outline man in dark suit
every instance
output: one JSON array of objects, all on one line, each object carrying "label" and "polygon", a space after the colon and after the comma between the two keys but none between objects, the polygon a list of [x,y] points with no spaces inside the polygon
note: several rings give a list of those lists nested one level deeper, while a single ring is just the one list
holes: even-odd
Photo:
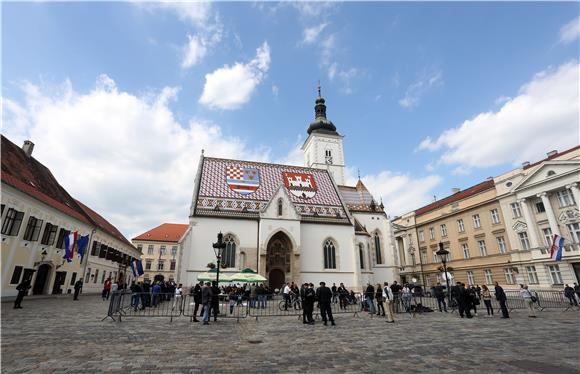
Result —
[{"label": "man in dark suit", "polygon": [[18,292],[14,305],[14,309],[18,309],[22,308],[21,303],[24,297],[28,292],[28,291],[31,287],[29,279],[24,279],[21,283],[17,285],[16,289]]},{"label": "man in dark suit", "polygon": [[314,289],[314,285],[312,283],[304,285],[304,299],[303,303],[304,311],[304,318],[303,323],[308,324],[314,324],[313,313],[316,296]]},{"label": "man in dark suit", "polygon": [[332,296],[332,292],[330,288],[326,287],[325,282],[320,282],[320,287],[316,290],[316,295],[319,302],[321,316],[325,326],[329,320],[333,326],[336,326],[332,315],[331,306]]},{"label": "man in dark suit", "polygon": [[494,282],[495,286],[495,294],[496,298],[499,302],[502,313],[502,317],[500,318],[509,318],[509,314],[506,303],[507,299],[507,297],[503,289],[499,284],[497,281]]},{"label": "man in dark suit", "polygon": [[[198,318],[197,320],[197,315],[199,308],[202,303],[202,291],[203,281],[201,281],[193,287],[192,293],[194,304],[193,322],[199,322]],[[201,311],[200,317],[203,316],[203,308]]]},{"label": "man in dark suit", "polygon": [[78,297],[82,289],[83,284],[82,279],[78,279],[75,283],[74,288],[74,293],[73,300],[78,300]]}]

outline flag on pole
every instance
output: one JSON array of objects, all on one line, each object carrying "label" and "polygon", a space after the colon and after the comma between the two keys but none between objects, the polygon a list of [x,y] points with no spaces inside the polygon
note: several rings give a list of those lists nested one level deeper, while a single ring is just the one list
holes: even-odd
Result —
[{"label": "flag on pole", "polygon": [[65,257],[67,261],[67,262],[71,262],[74,254],[74,249],[77,243],[77,234],[79,234],[75,231],[76,232],[72,232],[64,237],[65,247]]},{"label": "flag on pole", "polygon": [[86,236],[80,236],[77,241],[77,245],[78,253],[80,254],[81,258],[81,263],[82,263],[85,252],[86,249],[89,241],[89,235],[84,235]]},{"label": "flag on pole", "polygon": [[551,258],[555,261],[561,261],[563,248],[564,244],[564,238],[556,234],[554,234],[551,249]]},{"label": "flag on pole", "polygon": [[134,277],[137,277],[143,275],[144,273],[141,260],[135,259],[134,259],[131,264],[131,268],[133,272]]}]

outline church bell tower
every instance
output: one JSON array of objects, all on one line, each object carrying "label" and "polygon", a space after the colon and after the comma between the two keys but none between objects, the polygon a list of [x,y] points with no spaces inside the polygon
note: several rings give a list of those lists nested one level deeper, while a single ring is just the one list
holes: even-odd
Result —
[{"label": "church bell tower", "polygon": [[321,87],[318,83],[318,96],[315,102],[315,118],[308,128],[308,137],[302,147],[305,158],[305,166],[310,167],[328,170],[338,185],[344,185],[344,164],[345,166],[342,140],[343,136],[337,133],[335,125],[326,117],[326,109],[325,100],[321,95]]}]

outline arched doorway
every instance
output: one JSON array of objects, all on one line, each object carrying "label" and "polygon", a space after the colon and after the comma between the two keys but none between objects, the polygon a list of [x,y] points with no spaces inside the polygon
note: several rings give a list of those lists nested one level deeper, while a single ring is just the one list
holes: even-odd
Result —
[{"label": "arched doorway", "polygon": [[271,289],[280,288],[288,279],[292,279],[292,262],[291,258],[292,250],[292,245],[290,240],[287,235],[282,232],[277,232],[270,240],[267,247],[266,266],[266,274],[268,274],[269,284]]},{"label": "arched doorway", "polygon": [[36,278],[33,289],[33,294],[35,295],[39,295],[44,293],[44,291],[46,283],[50,270],[51,266],[47,264],[42,264],[38,269],[36,276]]}]

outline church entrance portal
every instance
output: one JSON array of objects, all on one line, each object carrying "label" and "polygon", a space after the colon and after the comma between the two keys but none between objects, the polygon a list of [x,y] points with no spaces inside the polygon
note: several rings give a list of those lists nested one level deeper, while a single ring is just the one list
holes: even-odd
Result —
[{"label": "church entrance portal", "polygon": [[269,285],[272,290],[276,288],[280,289],[283,283],[285,283],[287,279],[292,279],[291,273],[292,269],[292,263],[291,259],[292,249],[292,245],[290,240],[287,235],[282,232],[277,232],[270,240],[267,247],[266,266],[266,275],[268,273]]},{"label": "church entrance portal", "polygon": [[44,292],[45,286],[51,266],[47,264],[42,264],[38,269],[33,289],[33,294],[36,295],[43,294]]}]

